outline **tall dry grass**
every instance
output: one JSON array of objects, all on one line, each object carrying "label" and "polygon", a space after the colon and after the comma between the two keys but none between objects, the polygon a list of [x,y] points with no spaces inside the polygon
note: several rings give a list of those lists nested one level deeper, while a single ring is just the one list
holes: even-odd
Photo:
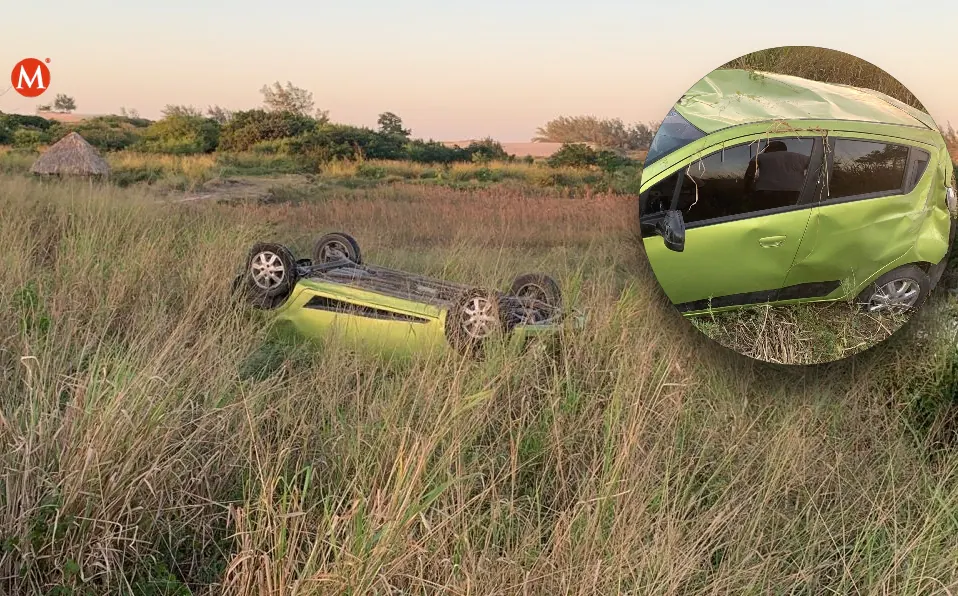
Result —
[{"label": "tall dry grass", "polygon": [[[375,594],[402,593],[496,594],[941,593],[958,577],[958,456],[934,441],[948,437],[946,394],[955,357],[943,324],[926,311],[913,331],[849,363],[802,370],[768,367],[712,347],[668,306],[630,237],[631,203],[523,201],[491,192],[434,196],[383,189],[366,196],[283,206],[154,203],[130,190],[84,185],[57,186],[0,178],[0,280],[0,589],[8,594],[81,593]],[[564,339],[558,354],[470,361],[451,355],[395,361],[340,346],[304,347],[269,335],[267,318],[226,301],[230,275],[252,241],[269,236],[299,242],[329,228],[351,230],[367,245],[370,261],[496,281],[532,263],[559,276],[574,305],[590,312],[590,327]],[[911,414],[919,402],[926,418]]]}]

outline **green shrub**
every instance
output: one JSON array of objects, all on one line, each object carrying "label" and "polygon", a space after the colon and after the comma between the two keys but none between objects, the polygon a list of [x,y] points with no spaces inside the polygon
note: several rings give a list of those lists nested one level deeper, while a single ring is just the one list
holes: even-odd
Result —
[{"label": "green shrub", "polygon": [[416,139],[405,144],[403,151],[405,158],[411,161],[419,163],[438,164],[445,164],[468,161],[471,157],[468,151],[457,146],[453,147],[448,147],[439,142],[431,140],[427,141]]},{"label": "green shrub", "polygon": [[566,143],[548,159],[548,164],[552,167],[587,167],[597,165],[598,157],[596,153],[590,146],[580,143],[574,143],[570,144]]},{"label": "green shrub", "polygon": [[596,157],[595,161],[599,168],[606,172],[612,172],[624,168],[637,166],[637,162],[629,158],[614,151],[606,150],[601,150],[596,152]]},{"label": "green shrub", "polygon": [[37,116],[14,114],[6,114],[0,113],[0,124],[8,128],[13,131],[20,128],[25,128],[40,131],[46,131],[56,124],[56,121]]},{"label": "green shrub", "polygon": [[147,152],[173,154],[184,154],[207,153],[216,149],[220,131],[219,124],[214,120],[207,118],[183,115],[173,115],[153,123],[145,129],[137,148],[142,151]]},{"label": "green shrub", "polygon": [[301,135],[288,139],[287,152],[323,162],[339,159],[372,159],[397,160],[403,157],[403,146],[400,138],[396,135],[383,134],[368,128],[347,125],[327,124]]},{"label": "green shrub", "polygon": [[19,128],[14,131],[12,137],[12,143],[16,148],[23,149],[36,149],[40,144],[44,142],[44,136],[40,131],[24,128]]},{"label": "green shrub", "polygon": [[358,165],[356,172],[357,176],[364,178],[381,179],[386,178],[388,171],[384,166],[363,163]]},{"label": "green shrub", "polygon": [[133,147],[140,140],[145,128],[151,124],[150,120],[129,118],[121,116],[100,116],[68,125],[58,124],[49,130],[50,142],[55,142],[71,131],[77,132],[93,146],[102,151],[117,151]]},{"label": "green shrub", "polygon": [[469,154],[470,160],[481,163],[486,163],[490,161],[509,161],[514,158],[506,152],[500,143],[490,138],[487,138],[480,141],[470,143],[466,150]]},{"label": "green shrub", "polygon": [[219,148],[226,151],[248,151],[255,145],[267,141],[271,141],[299,136],[315,129],[317,122],[313,118],[290,112],[269,112],[259,109],[236,112],[230,122],[223,127],[220,134]]}]

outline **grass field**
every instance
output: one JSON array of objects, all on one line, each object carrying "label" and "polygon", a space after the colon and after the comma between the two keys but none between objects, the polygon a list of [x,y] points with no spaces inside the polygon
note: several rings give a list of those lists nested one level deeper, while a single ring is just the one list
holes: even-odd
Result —
[{"label": "grass field", "polygon": [[[125,151],[105,152],[104,157],[111,167],[111,183],[119,187],[148,186],[155,192],[202,192],[207,184],[237,177],[274,177],[278,175],[304,175],[327,184],[349,188],[367,188],[398,183],[466,190],[503,187],[540,194],[544,192],[559,193],[569,196],[591,196],[596,193],[637,194],[641,178],[641,168],[631,166],[612,172],[584,168],[552,167],[540,162],[530,163],[521,162],[457,163],[445,165],[433,165],[404,161],[364,160],[331,162],[320,164],[301,161],[288,156],[256,153],[227,153],[178,156]],[[26,174],[41,151],[29,151],[0,146],[0,174]]]},{"label": "grass field", "polygon": [[[946,593],[958,578],[958,455],[954,450],[958,371],[951,298],[939,296],[897,335],[877,348],[836,364],[798,369],[761,364],[713,345],[663,299],[632,235],[633,202],[604,194],[587,201],[494,188],[463,191],[409,184],[354,189],[331,186],[321,198],[283,203],[156,202],[143,188],[40,183],[16,176],[0,178],[0,278],[0,592],[11,594],[423,594],[705,594]],[[590,327],[564,340],[559,354],[475,362],[448,355],[395,362],[333,344],[311,349],[269,339],[265,319],[226,300],[230,277],[255,239],[279,239],[302,251],[317,233],[346,230],[361,239],[368,261],[456,279],[502,284],[519,271],[541,270],[558,276],[571,304],[590,313]]]}]

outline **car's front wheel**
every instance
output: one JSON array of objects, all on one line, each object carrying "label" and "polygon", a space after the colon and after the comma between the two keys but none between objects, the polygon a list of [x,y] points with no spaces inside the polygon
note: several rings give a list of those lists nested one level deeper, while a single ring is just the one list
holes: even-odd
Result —
[{"label": "car's front wheel", "polygon": [[274,308],[282,304],[289,295],[296,282],[297,271],[295,258],[284,245],[272,243],[258,243],[252,248],[247,259],[244,277],[246,294],[250,302],[255,306],[261,308]]},{"label": "car's front wheel", "polygon": [[859,296],[857,301],[866,312],[880,314],[900,314],[916,309],[921,306],[930,291],[932,284],[928,275],[916,265],[906,265],[884,274],[867,287]]},{"label": "car's front wheel", "polygon": [[467,353],[475,353],[487,342],[497,336],[501,337],[506,330],[504,321],[502,305],[499,297],[496,293],[478,289],[472,289],[462,293],[452,305],[447,314],[445,330],[448,341],[459,351]]}]

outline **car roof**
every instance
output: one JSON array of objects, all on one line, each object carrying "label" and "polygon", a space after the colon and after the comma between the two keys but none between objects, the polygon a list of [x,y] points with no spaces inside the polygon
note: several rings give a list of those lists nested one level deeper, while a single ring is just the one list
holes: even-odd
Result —
[{"label": "car roof", "polygon": [[937,131],[937,126],[931,116],[883,93],[869,89],[820,82],[789,75],[737,69],[717,69],[699,81],[675,104],[675,110],[707,135],[736,125],[787,120],[828,120],[851,121],[919,127]]}]

